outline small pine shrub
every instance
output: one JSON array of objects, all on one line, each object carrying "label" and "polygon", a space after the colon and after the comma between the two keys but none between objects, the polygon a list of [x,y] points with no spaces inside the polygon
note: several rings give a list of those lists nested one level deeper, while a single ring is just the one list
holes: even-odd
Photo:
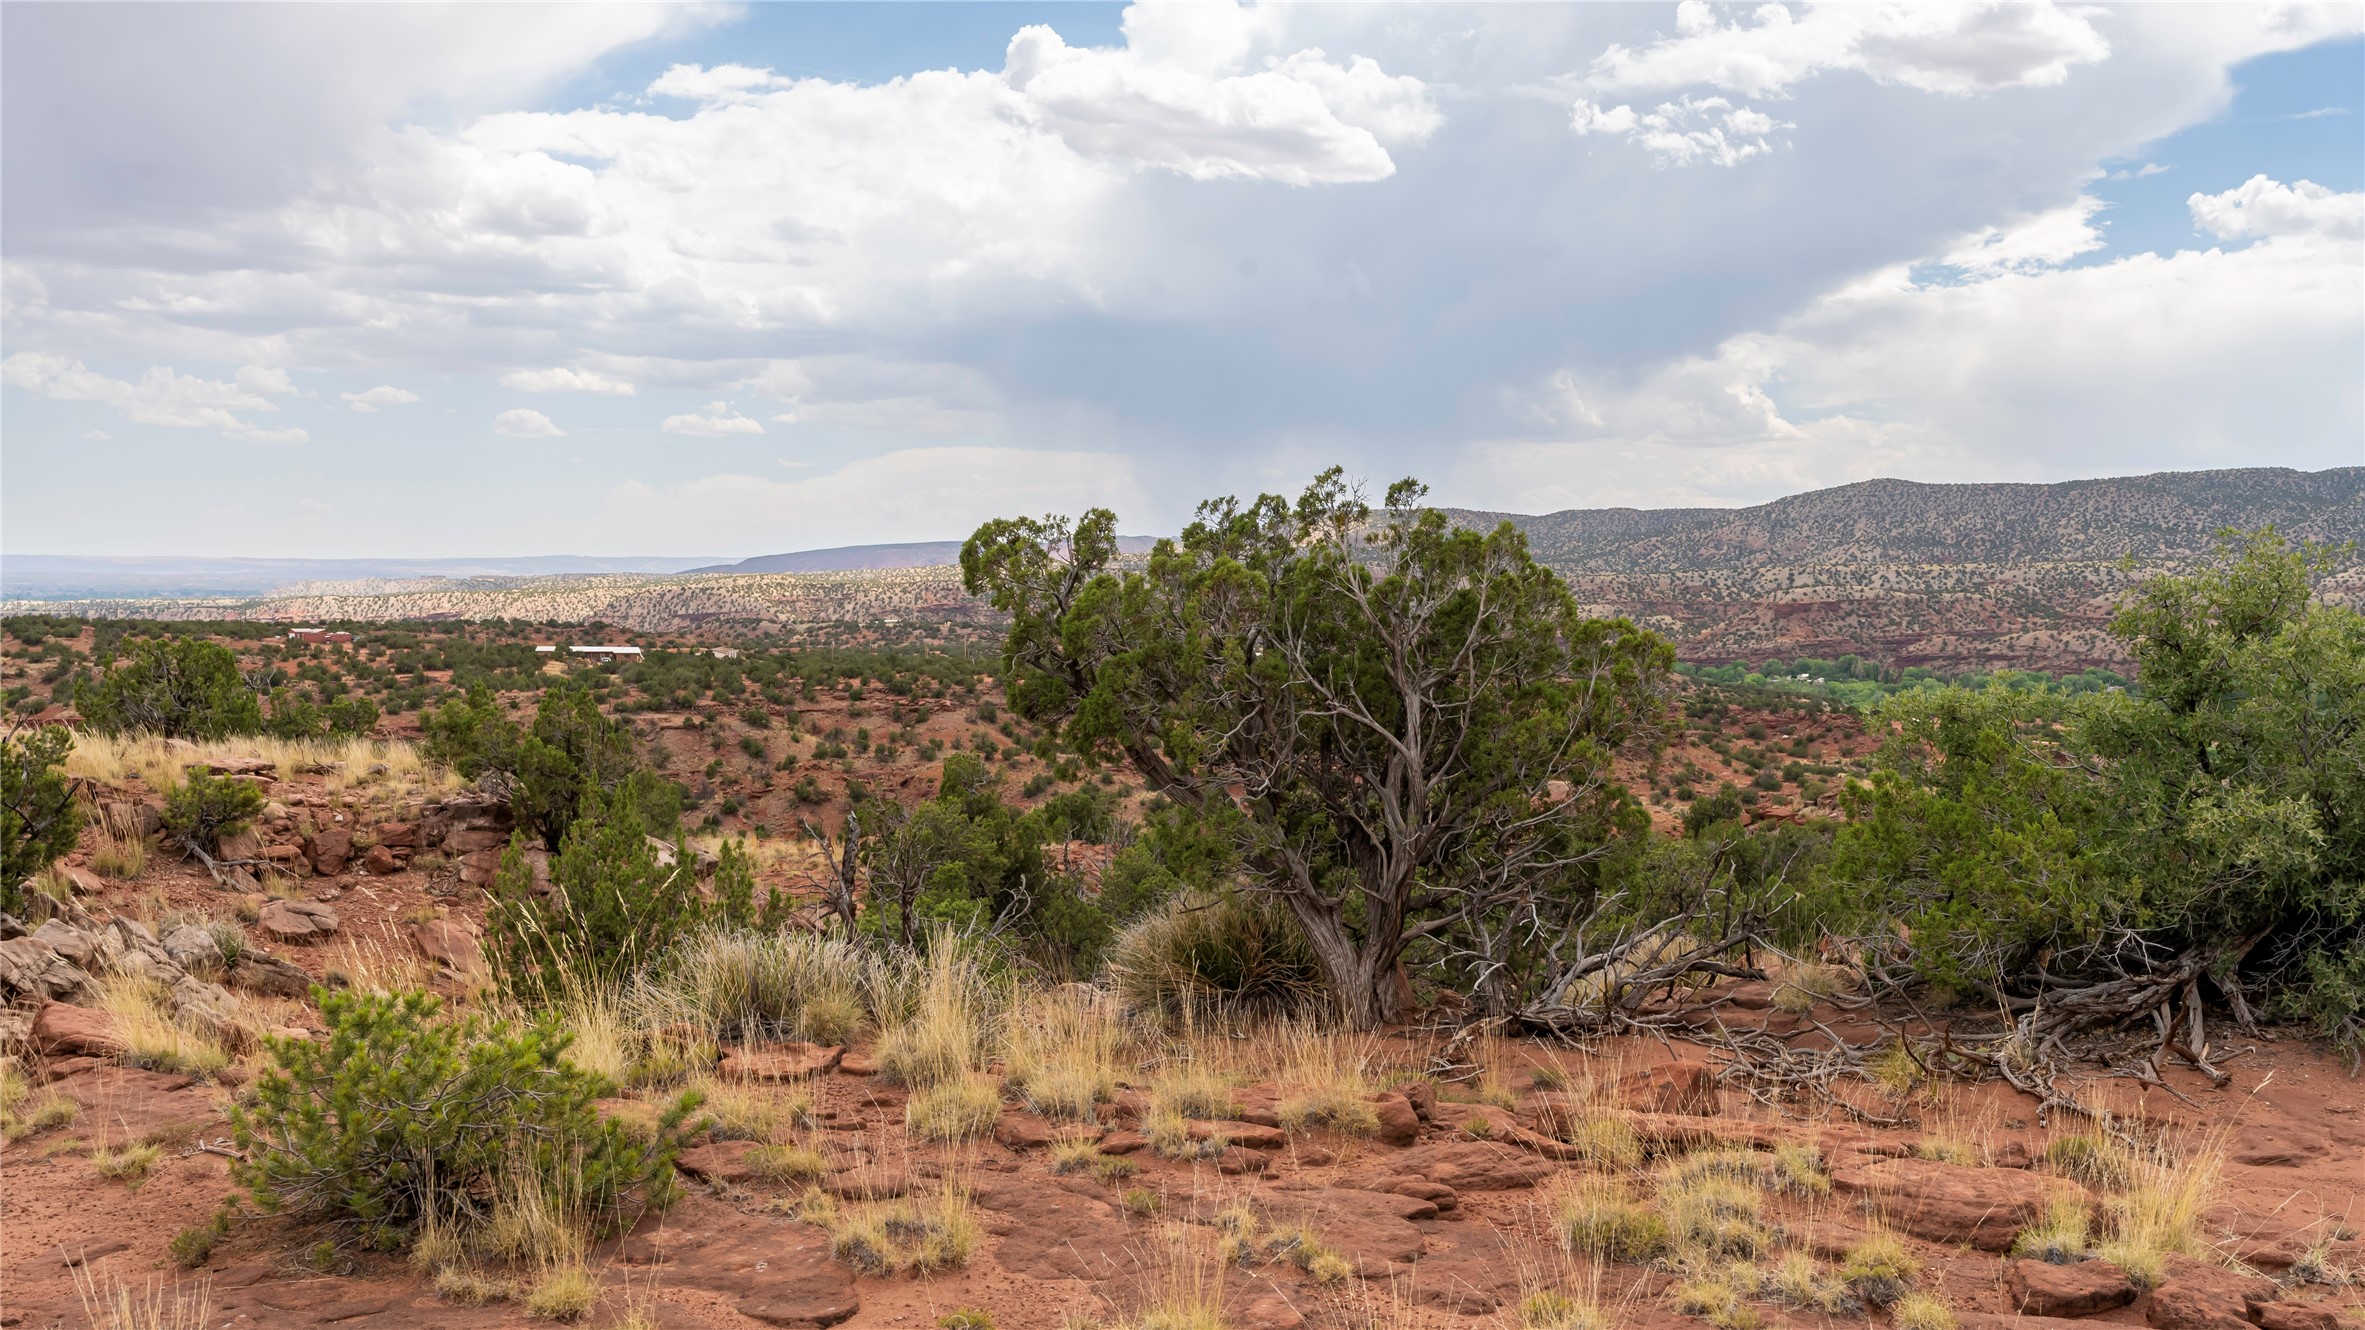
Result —
[{"label": "small pine shrub", "polygon": [[260,789],[244,781],[229,777],[217,777],[200,767],[191,768],[185,781],[167,795],[161,819],[165,830],[181,844],[210,855],[218,853],[221,839],[244,830],[263,812],[266,801]]},{"label": "small pine shrub", "polygon": [[316,988],[326,1039],[269,1039],[272,1064],[254,1082],[252,1106],[232,1108],[233,1130],[245,1158],[234,1173],[266,1210],[356,1226],[375,1244],[401,1241],[426,1217],[476,1220],[506,1178],[568,1174],[586,1215],[602,1225],[622,1219],[667,1194],[683,1121],[699,1102],[694,1094],[678,1098],[641,1140],[620,1123],[602,1121],[591,1105],[612,1087],[566,1061],[567,1040],[548,1017],[524,1027],[480,1017],[440,1019],[440,1001],[426,994],[333,993]]}]

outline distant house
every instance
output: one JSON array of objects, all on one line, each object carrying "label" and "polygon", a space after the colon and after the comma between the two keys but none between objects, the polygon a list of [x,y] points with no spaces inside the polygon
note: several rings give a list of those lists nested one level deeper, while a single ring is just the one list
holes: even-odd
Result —
[{"label": "distant house", "polygon": [[289,631],[286,637],[290,640],[311,644],[349,644],[354,640],[351,632],[326,630],[321,628],[296,628]]},{"label": "distant house", "polygon": [[534,650],[539,654],[552,654],[556,652],[557,648],[555,645],[535,645]]},{"label": "distant house", "polygon": [[710,648],[709,654],[713,657],[721,659],[736,659],[740,657],[741,653],[739,649],[726,647]]},{"label": "distant house", "polygon": [[569,647],[570,653],[610,659],[630,659],[640,657],[643,653],[642,648],[635,646],[611,645],[574,645]]}]

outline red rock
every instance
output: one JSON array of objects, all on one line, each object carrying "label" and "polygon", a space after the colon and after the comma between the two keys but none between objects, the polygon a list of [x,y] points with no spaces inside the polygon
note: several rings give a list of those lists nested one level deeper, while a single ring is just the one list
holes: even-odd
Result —
[{"label": "red rock", "polygon": [[33,1048],[47,1056],[71,1056],[114,1057],[126,1049],[112,1015],[102,1010],[49,1001],[41,1007],[33,1020],[29,1037]]},{"label": "red rock", "polygon": [[379,825],[377,829],[378,843],[391,849],[416,849],[418,842],[418,828],[415,822],[387,822]]},{"label": "red rock", "polygon": [[2036,1260],[2020,1259],[2009,1262],[2006,1286],[2018,1308],[2029,1314],[2047,1317],[2085,1317],[2133,1302],[2138,1292],[2124,1270],[2109,1261],[2095,1260],[2059,1265]]},{"label": "red rock", "polygon": [[438,918],[415,923],[411,930],[414,943],[422,954],[453,973],[467,979],[487,974],[487,965],[480,941],[472,925],[463,918]]},{"label": "red rock", "polygon": [[1403,1087],[1401,1092],[1418,1117],[1426,1122],[1433,1117],[1436,1105],[1436,1094],[1434,1085],[1427,1081],[1419,1081]]},{"label": "red rock", "polygon": [[1409,1146],[1418,1141],[1422,1117],[1402,1094],[1387,1093],[1373,1096],[1372,1101],[1378,1113],[1379,1125],[1376,1137],[1382,1144],[1399,1147]]},{"label": "red rock", "polygon": [[1240,1175],[1264,1172],[1270,1166],[1271,1156],[1261,1151],[1239,1146],[1227,1146],[1217,1155],[1215,1160],[1219,1173],[1227,1175]]},{"label": "red rock", "polygon": [[1104,1189],[1080,1179],[1028,1177],[980,1184],[973,1197],[984,1212],[986,1228],[1000,1239],[994,1260],[1000,1269],[1020,1277],[1041,1280],[1077,1279],[1101,1282],[1139,1269],[1138,1235],[1128,1229],[1124,1215],[1108,1202]]},{"label": "red rock", "polygon": [[2082,1190],[2068,1180],[2020,1170],[1981,1168],[1917,1159],[1894,1159],[1833,1172],[1834,1185],[1840,1192],[1867,1195],[1895,1227],[1924,1240],[1952,1245],[1967,1244],[1989,1251],[2003,1251],[2020,1230],[2034,1220],[2054,1194],[2084,1195]]},{"label": "red rock", "polygon": [[508,831],[491,828],[476,827],[452,830],[445,837],[441,846],[448,855],[467,856],[492,851],[497,854],[509,844],[512,834]]},{"label": "red rock", "polygon": [[304,858],[303,848],[298,844],[287,843],[285,844],[273,844],[265,847],[261,857],[275,864],[288,865]]},{"label": "red rock", "polygon": [[1274,1291],[1253,1299],[1244,1306],[1234,1322],[1241,1330],[1297,1330],[1305,1324],[1305,1319],[1281,1292]]},{"label": "red rock", "polygon": [[228,860],[253,860],[263,857],[263,843],[258,833],[249,829],[219,838],[217,858]]},{"label": "red rock", "polygon": [[728,1079],[737,1079],[761,1083],[778,1083],[799,1080],[826,1073],[838,1067],[844,1054],[843,1047],[817,1045],[795,1041],[729,1049],[723,1055],[716,1074]]},{"label": "red rock", "polygon": [[1616,1089],[1620,1100],[1626,1107],[1640,1111],[1692,1116],[1718,1116],[1721,1108],[1714,1072],[1703,1063],[1685,1061],[1665,1064],[1629,1073],[1619,1078]]},{"label": "red rock", "polygon": [[1221,1138],[1236,1146],[1259,1150],[1280,1150],[1287,1142],[1286,1134],[1278,1128],[1238,1121],[1192,1120],[1188,1123],[1189,1138],[1197,1142]]},{"label": "red rock", "polygon": [[2274,1302],[2279,1291],[2271,1280],[2241,1275],[2223,1267],[2181,1256],[2170,1257],[2165,1278],[2153,1291],[2146,1312],[2147,1322],[2157,1330],[2233,1330],[2251,1324],[2250,1307]]},{"label": "red rock", "polygon": [[870,1053],[849,1051],[844,1053],[839,1060],[836,1069],[839,1073],[851,1076],[874,1076],[877,1072],[877,1064],[874,1056]]},{"label": "red rock", "polygon": [[[1418,1259],[1425,1249],[1424,1235],[1413,1221],[1435,1217],[1434,1206],[1415,1198],[1344,1188],[1302,1187],[1283,1179],[1244,1198],[1266,1224],[1273,1229],[1303,1223],[1356,1268],[1375,1275],[1391,1265]],[[1193,1217],[1210,1223],[1227,1200],[1210,1195],[1199,1198]]]},{"label": "red rock", "polygon": [[902,1196],[909,1188],[909,1177],[903,1168],[886,1165],[863,1165],[828,1174],[820,1182],[821,1189],[829,1195],[847,1199],[867,1200],[884,1199]]},{"label": "red rock", "polygon": [[[1508,1190],[1531,1187],[1557,1170],[1553,1163],[1521,1150],[1492,1142],[1454,1141],[1415,1145],[1356,1178],[1388,1181],[1373,1190],[1392,1190],[1394,1178],[1418,1178],[1462,1192]],[[1341,1179],[1342,1186],[1363,1186],[1364,1182]]]},{"label": "red rock", "polygon": [[994,1139],[1004,1147],[1015,1150],[1027,1150],[1045,1148],[1055,1138],[1051,1124],[1036,1114],[1006,1112],[997,1120],[993,1132]]},{"label": "red rock", "polygon": [[49,1259],[64,1268],[73,1268],[129,1249],[129,1242],[118,1239],[61,1244],[49,1253]]},{"label": "red rock", "polygon": [[683,1149],[676,1157],[676,1166],[681,1172],[699,1180],[715,1183],[743,1185],[752,1179],[752,1174],[745,1164],[745,1156],[758,1145],[754,1142],[735,1140],[712,1142]]},{"label": "red rock", "polygon": [[2257,1307],[2257,1324],[2264,1330],[2346,1330],[2357,1323],[2353,1320],[2346,1320],[2336,1307],[2276,1301]]},{"label": "red rock", "polygon": [[311,942],[336,933],[341,925],[336,909],[316,901],[293,899],[274,899],[264,905],[259,914],[257,924],[265,933],[282,942],[301,943]]},{"label": "red rock", "polygon": [[711,1198],[693,1196],[661,1214],[652,1213],[630,1239],[665,1266],[661,1281],[667,1288],[691,1288],[724,1296],[739,1314],[768,1325],[800,1328],[833,1326],[854,1316],[861,1307],[853,1274],[830,1257],[828,1237],[810,1225],[739,1213]]},{"label": "red rock", "polygon": [[2232,1162],[2252,1167],[2298,1167],[2324,1155],[2329,1148],[2321,1133],[2308,1133],[2288,1123],[2268,1123],[2244,1127],[2230,1144]]},{"label": "red rock", "polygon": [[342,872],[352,852],[352,839],[350,831],[343,827],[334,825],[317,828],[308,841],[308,857],[315,871],[324,876],[334,876]]},{"label": "red rock", "polygon": [[374,876],[387,876],[400,870],[392,849],[382,844],[371,846],[364,854],[361,865],[365,873]]},{"label": "red rock", "polygon": [[1147,1147],[1148,1141],[1144,1134],[1130,1130],[1116,1130],[1102,1138],[1098,1147],[1101,1153],[1109,1155],[1123,1155],[1136,1152]]}]

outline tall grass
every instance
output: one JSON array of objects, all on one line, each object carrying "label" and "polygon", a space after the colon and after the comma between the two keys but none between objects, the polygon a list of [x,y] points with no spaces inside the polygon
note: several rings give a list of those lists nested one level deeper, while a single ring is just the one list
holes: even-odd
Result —
[{"label": "tall grass", "polygon": [[630,998],[637,1019],[650,1028],[686,1021],[703,1027],[719,1040],[744,1041],[791,1037],[827,1044],[848,1043],[876,1022],[878,1008],[897,1005],[905,982],[895,958],[876,955],[846,940],[803,933],[762,933],[715,929],[692,936],[667,955],[635,987]]},{"label": "tall grass", "polygon": [[103,1283],[84,1266],[76,1266],[73,1278],[87,1324],[95,1330],[211,1330],[210,1286],[202,1282],[192,1288],[151,1283],[138,1291],[119,1277],[109,1274]]},{"label": "tall grass", "polygon": [[1117,1054],[1124,1040],[1114,1004],[1094,993],[1067,988],[1013,1002],[1004,1037],[1005,1083],[1035,1111],[1053,1119],[1094,1121],[1098,1105],[1114,1099],[1119,1071]]},{"label": "tall grass", "polygon": [[965,1078],[981,1066],[993,997],[972,946],[948,933],[935,937],[920,966],[916,984],[886,1027],[877,1048],[878,1071],[891,1081],[918,1090]]},{"label": "tall grass", "polygon": [[210,1079],[219,1075],[233,1061],[229,1051],[218,1039],[176,1019],[169,1010],[167,992],[150,978],[123,975],[110,978],[102,987],[100,1004],[109,1014],[125,1049],[119,1059],[128,1065]]},{"label": "tall grass", "polygon": [[64,767],[69,775],[89,778],[105,785],[121,785],[134,775],[153,792],[164,793],[181,785],[189,765],[254,757],[274,763],[283,779],[310,772],[331,792],[363,790],[404,797],[457,790],[458,778],[426,761],[414,744],[406,741],[359,738],[304,740],[251,736],[196,742],[145,735],[108,735],[89,731],[78,735]]},{"label": "tall grass", "polygon": [[2201,1218],[2216,1197],[2228,1151],[2224,1135],[2215,1133],[2181,1147],[2164,1144],[2131,1153],[2122,1171],[2129,1180],[2124,1191],[2105,1202],[2107,1233],[2095,1254],[2119,1265],[2140,1287],[2155,1287],[2164,1276],[2167,1259],[2173,1255],[2205,1256],[2209,1251]]},{"label": "tall grass", "polygon": [[1322,1005],[1325,992],[1319,964],[1293,920],[1277,908],[1233,897],[1186,893],[1123,931],[1113,947],[1109,969],[1112,981],[1131,1008],[1172,1018],[1189,1009],[1221,1007],[1228,1013],[1249,1020],[1309,1015]]}]

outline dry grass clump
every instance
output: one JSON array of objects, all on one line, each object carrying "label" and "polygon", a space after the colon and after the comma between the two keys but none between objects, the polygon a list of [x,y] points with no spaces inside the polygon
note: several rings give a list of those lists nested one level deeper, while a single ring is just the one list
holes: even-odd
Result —
[{"label": "dry grass clump", "polygon": [[102,988],[100,1005],[109,1013],[126,1050],[118,1057],[125,1065],[182,1074],[201,1080],[212,1080],[230,1065],[232,1058],[227,1049],[212,1036],[189,1027],[170,1014],[168,992],[156,980],[120,974],[107,980]]},{"label": "dry grass clump", "polygon": [[2090,1217],[2087,1203],[2081,1196],[2057,1195],[2050,1199],[2038,1221],[2016,1235],[2010,1249],[2013,1256],[2059,1264],[2069,1264],[2085,1258],[2090,1247]]},{"label": "dry grass clump", "polygon": [[1113,946],[1109,968],[1112,981],[1130,1008],[1178,1019],[1220,1003],[1229,1014],[1244,1020],[1291,1018],[1313,1011],[1321,1004],[1325,991],[1320,966],[1294,921],[1281,909],[1235,896],[1186,891],[1122,932]]},{"label": "dry grass clump", "polygon": [[1926,1070],[1910,1049],[1901,1041],[1891,1043],[1878,1054],[1864,1063],[1863,1071],[1868,1078],[1892,1096],[1900,1098],[1910,1093],[1926,1077]]},{"label": "dry grass clump", "polygon": [[1142,1121],[1141,1129],[1152,1152],[1160,1157],[1179,1160],[1200,1160],[1216,1158],[1231,1142],[1219,1131],[1198,1139],[1193,1139],[1190,1120],[1170,1109],[1153,1109]]},{"label": "dry grass clump", "polygon": [[1224,1314],[1224,1287],[1230,1265],[1209,1255],[1192,1243],[1188,1225],[1169,1224],[1162,1227],[1163,1260],[1151,1271],[1140,1303],[1121,1325],[1123,1330],[1230,1330]]},{"label": "dry grass clump", "polygon": [[1525,1293],[1517,1307],[1518,1324],[1521,1330],[1611,1330],[1612,1320],[1590,1293],[1581,1294],[1557,1287],[1535,1288]]},{"label": "dry grass clump", "polygon": [[2055,1172],[2087,1185],[2114,1190],[2127,1186],[2133,1179],[2133,1157],[2131,1152],[2101,1132],[2084,1132],[2055,1137],[2045,1147],[2044,1160]]},{"label": "dry grass clump", "polygon": [[2124,1191],[2105,1202],[2106,1236],[2095,1248],[2095,1254],[2120,1266],[2139,1287],[2155,1287],[2164,1276],[2169,1255],[2205,1255],[2209,1249],[2202,1232],[2202,1218],[2219,1186],[2226,1156],[2224,1139],[2215,1135],[2182,1149],[2164,1145],[2132,1155],[2127,1165],[2128,1182]]},{"label": "dry grass clump", "polygon": [[669,1085],[716,1064],[720,1049],[702,1026],[691,1022],[673,1022],[653,1027],[646,1023],[651,1004],[636,1001],[614,988],[592,983],[572,984],[559,1003],[565,1030],[573,1039],[567,1055],[571,1062],[624,1088]]},{"label": "dry grass clump", "polygon": [[1098,1106],[1114,1098],[1118,1080],[1118,1053],[1124,1039],[1113,1004],[1098,994],[1070,986],[1014,1004],[1006,1026],[1004,1059],[1006,1084],[1033,1110],[1049,1118],[1089,1122],[1095,1120]]},{"label": "dry grass clump", "polygon": [[534,1318],[562,1322],[573,1322],[583,1319],[597,1306],[602,1294],[602,1283],[588,1268],[578,1262],[554,1266],[542,1272],[523,1300],[526,1311]]},{"label": "dry grass clump", "polygon": [[753,1178],[766,1183],[778,1184],[814,1181],[827,1171],[827,1161],[819,1151],[807,1145],[791,1144],[761,1145],[746,1152],[741,1162]]},{"label": "dry grass clump", "polygon": [[1744,1265],[1732,1267],[1698,1275],[1675,1286],[1672,1292],[1676,1308],[1684,1314],[1701,1318],[1721,1330],[1753,1330],[1763,1323],[1761,1315],[1746,1299],[1755,1290],[1758,1281],[1754,1270]]},{"label": "dry grass clump", "polygon": [[1959,1321],[1938,1297],[1925,1293],[1914,1293],[1902,1298],[1892,1310],[1892,1324],[1896,1330],[1956,1330]]},{"label": "dry grass clump", "polygon": [[710,930],[686,939],[634,988],[630,998],[640,1024],[653,1029],[684,1022],[698,1026],[722,1040],[757,1040],[791,1037],[828,1045],[852,1042],[869,1025],[880,1000],[892,1002],[903,985],[903,968],[892,957],[874,956],[845,939],[802,933],[763,933]]},{"label": "dry grass clump", "polygon": [[1189,1118],[1224,1120],[1237,1117],[1241,1107],[1234,1099],[1231,1079],[1209,1059],[1195,1055],[1168,1061],[1154,1073],[1149,1089],[1149,1112]]},{"label": "dry grass clump", "polygon": [[1777,1146],[1766,1163],[1766,1183],[1775,1190],[1796,1196],[1811,1198],[1829,1196],[1833,1181],[1825,1170],[1823,1157],[1817,1147],[1799,1143],[1789,1143]]},{"label": "dry grass clump", "polygon": [[108,805],[97,819],[90,863],[93,870],[104,876],[120,880],[136,880],[145,872],[150,850],[149,840],[128,816],[117,811],[117,805]]},{"label": "dry grass clump", "polygon": [[0,1143],[10,1143],[39,1132],[71,1122],[80,1113],[79,1103],[52,1088],[36,1096],[16,1057],[0,1057]]},{"label": "dry grass clump", "polygon": [[334,794],[362,790],[396,799],[457,790],[459,778],[426,761],[412,742],[361,738],[290,740],[266,736],[246,736],[198,742],[147,735],[109,735],[87,731],[79,733],[64,766],[69,775],[87,777],[106,785],[122,785],[128,777],[137,776],[146,787],[160,795],[180,786],[190,765],[256,757],[274,763],[283,777],[303,772],[323,775],[325,788]]},{"label": "dry grass clump", "polygon": [[407,945],[388,946],[383,939],[375,937],[345,937],[331,947],[323,972],[331,986],[345,986],[362,993],[391,994],[432,990],[439,973],[435,964]]},{"label": "dry grass clump", "polygon": [[1368,1098],[1378,1087],[1382,1048],[1374,1035],[1323,1031],[1296,1023],[1280,1029],[1278,1080],[1299,1089],[1282,1099],[1277,1109],[1282,1129],[1296,1135],[1319,1127],[1350,1135],[1371,1135],[1379,1129],[1378,1112]]},{"label": "dry grass clump", "polygon": [[1762,1274],[1760,1289],[1765,1295],[1777,1298],[1793,1307],[1834,1315],[1861,1312],[1862,1304],[1844,1281],[1823,1267],[1807,1252],[1794,1250],[1786,1253]]},{"label": "dry grass clump", "polygon": [[582,1193],[581,1170],[561,1167],[542,1177],[521,1171],[505,1179],[494,1201],[491,1213],[473,1236],[480,1251],[495,1258],[545,1269],[581,1265],[590,1246],[592,1219]]},{"label": "dry grass clump", "polygon": [[808,1216],[830,1229],[833,1255],[861,1274],[877,1276],[926,1274],[965,1266],[983,1233],[964,1187],[949,1179],[934,1193],[847,1211],[831,1207],[814,1207]]},{"label": "dry grass clump", "polygon": [[989,1006],[986,980],[972,951],[948,935],[939,935],[922,963],[914,994],[878,1043],[876,1054],[880,1074],[893,1083],[919,1090],[964,1078],[980,1068]]},{"label": "dry grass clump", "polygon": [[1071,1138],[1054,1142],[1049,1152],[1053,1173],[1067,1175],[1089,1172],[1104,1182],[1117,1182],[1133,1176],[1139,1168],[1130,1158],[1102,1153],[1096,1141],[1086,1138]]},{"label": "dry grass clump", "polygon": [[100,1176],[135,1185],[144,1180],[163,1155],[161,1146],[152,1142],[126,1143],[120,1147],[95,1149],[89,1157]]},{"label": "dry grass clump", "polygon": [[211,1330],[210,1285],[201,1282],[192,1288],[152,1282],[138,1291],[113,1273],[107,1276],[103,1284],[83,1266],[74,1267],[74,1282],[87,1324],[94,1330]]},{"label": "dry grass clump", "polygon": [[1634,1199],[1622,1178],[1586,1175],[1568,1180],[1550,1197],[1554,1228],[1564,1249],[1571,1253],[1630,1262],[1648,1261],[1667,1249],[1670,1239],[1669,1225],[1657,1213]]},{"label": "dry grass clump", "polygon": [[1323,1241],[1310,1227],[1300,1224],[1270,1230],[1243,1204],[1224,1208],[1217,1216],[1217,1226],[1223,1236],[1219,1252],[1224,1263],[1245,1266],[1256,1264],[1289,1264],[1308,1274],[1316,1283],[1329,1288],[1342,1285],[1355,1274],[1353,1265]]},{"label": "dry grass clump", "polygon": [[1752,1258],[1771,1245],[1771,1235],[1761,1221],[1762,1204],[1761,1189],[1773,1182],[1769,1163],[1752,1150],[1730,1148],[1691,1154],[1661,1167],[1657,1182],[1657,1199],[1674,1244],[1698,1258]]},{"label": "dry grass clump", "polygon": [[1551,1134],[1576,1149],[1583,1162],[1599,1168],[1628,1169],[1639,1166],[1644,1160],[1644,1149],[1638,1136],[1626,1120],[1608,1112],[1582,1112],[1550,1114],[1547,1123]]},{"label": "dry grass clump", "polygon": [[953,1142],[975,1139],[991,1129],[1002,1108],[1000,1095],[990,1076],[970,1075],[925,1086],[913,1092],[906,1105],[907,1126],[915,1134],[930,1141]]},{"label": "dry grass clump", "polygon": [[1874,1230],[1845,1252],[1839,1277],[1867,1304],[1878,1307],[1890,1307],[1905,1296],[1920,1273],[1921,1266],[1899,1236],[1887,1230]]},{"label": "dry grass clump", "polygon": [[689,1088],[705,1096],[701,1110],[711,1123],[710,1130],[717,1139],[747,1140],[765,1144],[789,1143],[797,1130],[813,1125],[813,1102],[808,1092],[779,1089],[709,1073],[692,1079]]},{"label": "dry grass clump", "polygon": [[1850,978],[1847,971],[1839,967],[1820,963],[1805,962],[1792,965],[1776,988],[1772,1000],[1775,1009],[1792,1014],[1805,1014],[1819,1002],[1845,994],[1850,989]]}]

